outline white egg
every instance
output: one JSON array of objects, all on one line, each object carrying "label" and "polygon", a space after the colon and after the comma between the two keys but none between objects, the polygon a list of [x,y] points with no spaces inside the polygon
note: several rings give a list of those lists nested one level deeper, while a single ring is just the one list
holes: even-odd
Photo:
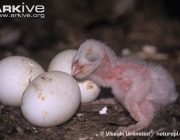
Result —
[{"label": "white egg", "polygon": [[81,91],[81,103],[86,103],[91,102],[95,100],[96,100],[96,99],[99,95],[100,91],[100,87],[96,84],[93,82],[89,80],[85,80],[81,81],[78,81],[79,86]]},{"label": "white egg", "polygon": [[36,62],[29,58],[21,56],[11,56],[6,58],[5,58],[0,61],[0,102],[2,102],[4,104],[15,107],[19,107],[21,103],[21,99],[24,91],[25,89],[28,85],[30,81],[31,81],[36,77],[44,72],[43,68]]},{"label": "white egg", "polygon": [[72,61],[74,57],[74,56],[77,52],[77,50],[69,49],[70,50],[66,50],[59,53],[54,57],[50,63],[48,70],[49,71],[62,71],[67,73],[71,75],[71,69]]},{"label": "white egg", "polygon": [[[77,50],[75,50],[69,49],[71,50],[66,50],[59,53],[54,57],[50,63],[48,70],[49,71],[61,71],[65,72],[69,74],[71,74],[71,69],[72,61],[74,57],[74,56],[77,52]],[[85,103],[94,101],[99,95],[100,93],[100,87],[96,84],[93,82],[89,80],[86,79],[81,81],[77,80],[77,81],[80,87],[81,93],[81,103]]]},{"label": "white egg", "polygon": [[24,93],[22,99],[21,109],[24,116],[29,122],[37,126],[44,127],[48,127],[58,125],[63,123],[70,119],[74,114],[78,108],[78,107],[80,103],[80,90],[78,85],[76,81],[73,77],[66,73],[62,72],[55,71],[53,72],[47,72],[41,75],[36,78],[29,84]]}]

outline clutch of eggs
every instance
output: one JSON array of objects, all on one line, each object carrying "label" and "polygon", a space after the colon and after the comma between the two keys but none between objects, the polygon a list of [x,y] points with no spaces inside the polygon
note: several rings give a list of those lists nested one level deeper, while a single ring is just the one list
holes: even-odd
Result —
[{"label": "clutch of eggs", "polygon": [[24,91],[25,89],[32,80],[39,75],[45,72],[44,71],[43,69],[38,63],[31,59],[23,56],[11,56],[6,58],[5,58],[0,61],[0,102],[4,103],[3,104],[15,107],[19,107],[21,103],[21,99]]},{"label": "clutch of eggs", "polygon": [[[72,61],[74,57],[77,52],[77,50],[69,49],[70,50],[66,50],[59,53],[54,57],[50,63],[48,70],[49,71],[61,71],[65,72],[69,74],[71,74],[71,69]],[[93,82],[89,80],[83,80],[81,81],[77,80],[78,83],[80,88],[81,94],[81,103],[85,103],[94,101],[98,96],[100,93],[100,87],[96,84]]]},{"label": "clutch of eggs", "polygon": [[77,109],[80,103],[92,102],[97,98],[100,92],[100,87],[91,81],[87,80],[80,81],[76,81],[71,75],[71,67],[73,58],[77,51],[78,50],[67,50],[58,54],[51,62],[49,66],[49,72],[45,72],[41,66],[38,63],[31,59],[23,56],[12,56],[5,58],[0,61],[0,102],[6,105],[17,107],[21,106],[21,110],[24,117],[31,123],[37,126],[44,127],[48,127],[61,124],[68,120],[73,116]]}]

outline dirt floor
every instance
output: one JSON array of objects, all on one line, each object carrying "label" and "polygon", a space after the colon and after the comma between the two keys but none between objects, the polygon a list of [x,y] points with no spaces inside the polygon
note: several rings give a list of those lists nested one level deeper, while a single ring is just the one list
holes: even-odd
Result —
[{"label": "dirt floor", "polygon": [[[174,79],[180,94],[180,9],[180,5],[178,0],[171,1],[169,0],[149,0],[145,1],[141,0],[136,0],[132,2],[131,0],[114,0],[110,1],[106,0],[87,0],[83,1],[77,0],[71,0],[67,1],[59,0],[50,1],[36,0],[24,1],[27,6],[37,5],[45,5],[45,18],[0,18],[0,59],[13,55],[20,55],[30,57],[42,65],[45,70],[47,70],[49,63],[54,56],[61,51],[68,49],[78,49],[79,45],[87,39],[92,38],[105,42],[120,56],[130,54],[137,55],[148,61],[156,62],[161,65],[169,71]],[[80,105],[79,109],[71,119],[62,125],[48,128],[41,128],[34,126],[24,119],[20,109],[0,104],[0,140],[64,140],[104,140],[127,139],[131,140],[148,139],[180,139],[180,136],[167,136],[165,132],[169,132],[180,135],[180,98],[175,103],[158,112],[150,126],[141,132],[147,132],[148,136],[124,136],[118,137],[112,135],[118,126],[127,126],[136,123],[125,109],[121,105],[85,104]],[[112,97],[110,89],[102,89],[99,99],[101,98]],[[22,4],[9,0],[5,2],[0,1],[0,7],[7,4],[12,5]],[[108,109],[107,114],[99,114],[99,112],[106,105]],[[159,135],[164,132],[163,136]]]}]

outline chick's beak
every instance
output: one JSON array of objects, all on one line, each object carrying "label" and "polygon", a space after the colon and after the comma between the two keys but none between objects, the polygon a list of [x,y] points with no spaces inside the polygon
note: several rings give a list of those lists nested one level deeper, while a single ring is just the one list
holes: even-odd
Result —
[{"label": "chick's beak", "polygon": [[79,63],[79,59],[75,61],[72,65],[71,75],[74,76],[75,76],[81,73],[83,70],[82,70],[84,66],[81,66]]}]

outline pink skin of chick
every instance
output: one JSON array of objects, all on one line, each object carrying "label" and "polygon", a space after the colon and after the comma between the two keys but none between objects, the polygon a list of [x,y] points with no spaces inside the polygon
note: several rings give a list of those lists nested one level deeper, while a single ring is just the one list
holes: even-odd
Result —
[{"label": "pink skin of chick", "polygon": [[82,43],[78,51],[73,60],[72,69],[72,74],[75,78],[80,79],[88,78],[93,81],[99,85],[104,87],[108,87],[112,88],[112,92],[117,100],[129,111],[133,119],[137,121],[136,125],[131,125],[127,127],[119,127],[116,132],[124,132],[128,131],[130,132],[135,131],[139,131],[147,127],[154,117],[159,107],[164,107],[172,103],[177,99],[178,95],[176,91],[174,82],[172,78],[168,72],[163,68],[159,65],[151,63],[147,63],[141,59],[136,57],[128,56],[130,57],[118,58],[116,55],[107,45],[99,41],[90,39]]}]

